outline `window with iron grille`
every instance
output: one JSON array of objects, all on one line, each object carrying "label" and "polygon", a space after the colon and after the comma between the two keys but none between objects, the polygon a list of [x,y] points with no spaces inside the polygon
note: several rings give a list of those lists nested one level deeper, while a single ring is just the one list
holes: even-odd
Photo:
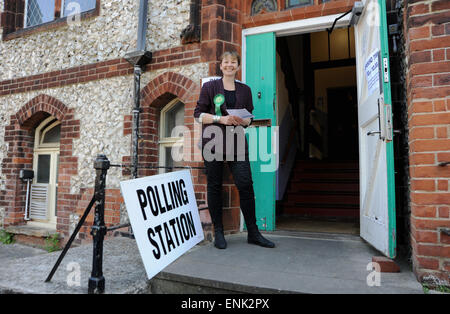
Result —
[{"label": "window with iron grille", "polygon": [[90,10],[95,9],[97,0],[26,0],[25,7],[25,13],[24,28],[31,27],[53,21],[60,18],[83,13]]},{"label": "window with iron grille", "polygon": [[308,5],[312,5],[314,0],[286,0],[286,8],[291,8],[304,6]]}]

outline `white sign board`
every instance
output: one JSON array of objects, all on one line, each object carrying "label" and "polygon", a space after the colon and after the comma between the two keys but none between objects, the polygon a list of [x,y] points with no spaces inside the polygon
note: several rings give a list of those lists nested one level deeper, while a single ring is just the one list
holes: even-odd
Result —
[{"label": "white sign board", "polygon": [[368,91],[368,95],[370,95],[378,89],[380,85],[380,74],[379,55],[379,51],[377,50],[371,54],[364,64],[364,68],[366,76]]},{"label": "white sign board", "polygon": [[198,213],[198,209],[191,178],[190,171],[185,170],[120,182],[120,186],[139,251],[149,280],[191,248],[204,239],[203,231]]}]

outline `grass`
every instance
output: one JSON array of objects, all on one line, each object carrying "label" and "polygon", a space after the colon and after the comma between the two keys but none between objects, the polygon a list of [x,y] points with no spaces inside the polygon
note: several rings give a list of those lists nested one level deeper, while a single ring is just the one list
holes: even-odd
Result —
[{"label": "grass", "polygon": [[4,244],[10,244],[14,243],[14,235],[5,231],[6,230],[0,229],[0,242]]},{"label": "grass", "polygon": [[431,286],[427,284],[424,284],[422,285],[424,293],[427,294],[432,290],[443,293],[447,293],[450,294],[450,287],[441,285],[435,286]]},{"label": "grass", "polygon": [[47,237],[46,236],[44,248],[48,253],[60,250],[59,241],[60,241],[58,232],[54,234],[52,234]]}]

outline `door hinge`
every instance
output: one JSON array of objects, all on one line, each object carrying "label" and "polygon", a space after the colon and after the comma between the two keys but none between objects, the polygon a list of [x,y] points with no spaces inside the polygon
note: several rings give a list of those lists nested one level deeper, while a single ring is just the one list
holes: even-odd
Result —
[{"label": "door hinge", "polygon": [[276,93],[274,93],[273,102],[273,109],[275,115],[276,112]]}]

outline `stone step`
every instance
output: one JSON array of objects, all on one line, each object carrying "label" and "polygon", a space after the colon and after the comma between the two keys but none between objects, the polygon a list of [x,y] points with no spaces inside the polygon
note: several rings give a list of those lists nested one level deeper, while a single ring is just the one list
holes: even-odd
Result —
[{"label": "stone step", "polygon": [[189,276],[171,273],[162,271],[156,276],[150,280],[150,289],[149,293],[156,294],[280,294],[299,293],[294,291],[272,289],[271,288],[252,286],[216,280],[205,279],[193,276]]}]

